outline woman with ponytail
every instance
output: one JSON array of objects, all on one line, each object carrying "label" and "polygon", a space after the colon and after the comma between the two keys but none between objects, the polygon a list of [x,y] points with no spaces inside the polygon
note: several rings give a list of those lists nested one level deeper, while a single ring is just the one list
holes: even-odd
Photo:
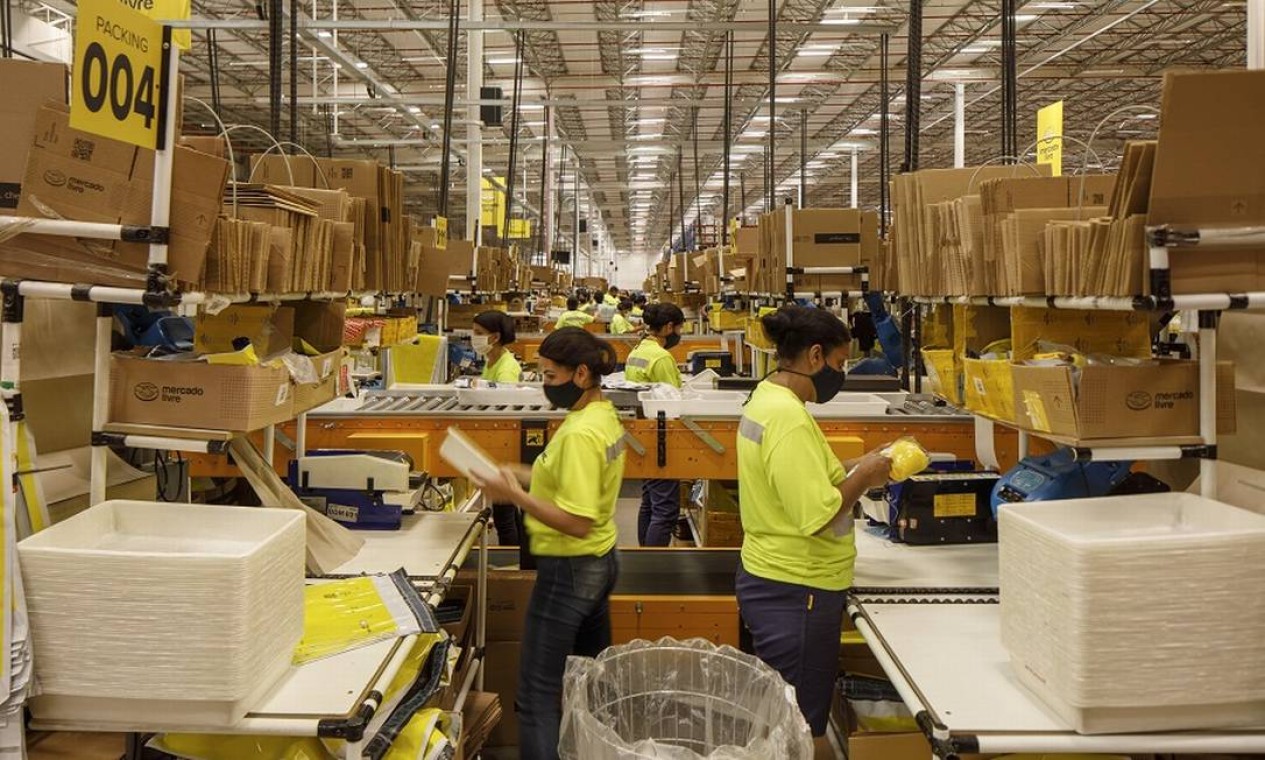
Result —
[{"label": "woman with ponytail", "polygon": [[740,514],[744,535],[736,587],[741,616],[752,635],[755,653],[795,687],[798,703],[815,737],[824,737],[836,668],[846,592],[852,582],[856,554],[851,514],[853,506],[868,489],[885,484],[891,461],[875,453],[841,464],[805,405],[809,402],[827,403],[842,389],[851,339],[847,326],[828,311],[789,305],[761,319],[765,331],[776,346],[777,369],[753,391],[740,422],[737,446]]},{"label": "woman with ponytail", "polygon": [[508,468],[475,482],[493,502],[512,503],[525,511],[531,552],[537,563],[537,579],[527,610],[516,704],[520,722],[520,756],[526,760],[552,760],[558,756],[563,678],[568,655],[593,657],[611,644],[609,597],[619,573],[614,513],[624,471],[624,431],[614,406],[602,396],[601,376],[614,372],[617,359],[613,348],[605,341],[580,328],[566,327],[551,333],[540,345],[538,363],[548,401],[569,413],[531,468],[527,491],[520,482],[520,473]]}]

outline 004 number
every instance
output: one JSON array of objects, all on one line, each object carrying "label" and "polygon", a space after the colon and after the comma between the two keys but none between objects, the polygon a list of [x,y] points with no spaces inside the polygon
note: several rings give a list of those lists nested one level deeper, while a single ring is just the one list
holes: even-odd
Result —
[{"label": "004 number", "polygon": [[142,117],[146,129],[150,128],[156,113],[154,102],[155,72],[153,66],[147,65],[141,70],[139,80],[135,77],[131,60],[125,55],[117,55],[111,63],[101,43],[93,42],[86,49],[80,82],[83,101],[88,110],[94,113],[99,112],[108,104],[115,119],[121,122],[125,121],[134,113]]}]

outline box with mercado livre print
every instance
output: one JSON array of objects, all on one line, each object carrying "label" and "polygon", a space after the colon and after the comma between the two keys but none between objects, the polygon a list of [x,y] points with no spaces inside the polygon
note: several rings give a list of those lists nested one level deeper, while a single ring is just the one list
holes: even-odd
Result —
[{"label": "box with mercado livre print", "polygon": [[147,359],[124,353],[116,353],[111,358],[110,422],[246,432],[291,419],[294,414],[294,387],[289,370],[284,366],[255,365],[251,366],[215,365],[192,359]]}]

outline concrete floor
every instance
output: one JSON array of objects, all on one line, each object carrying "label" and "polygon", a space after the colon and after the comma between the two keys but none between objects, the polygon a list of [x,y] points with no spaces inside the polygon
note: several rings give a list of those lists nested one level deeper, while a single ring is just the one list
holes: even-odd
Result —
[{"label": "concrete floor", "polygon": [[620,497],[617,501],[615,518],[618,546],[625,547],[634,547],[638,546],[637,533],[637,525],[641,494],[641,480],[626,480],[622,485]]}]

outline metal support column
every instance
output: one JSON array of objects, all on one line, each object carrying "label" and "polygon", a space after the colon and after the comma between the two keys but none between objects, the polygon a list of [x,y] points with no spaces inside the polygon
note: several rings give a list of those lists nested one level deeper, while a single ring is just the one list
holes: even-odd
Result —
[{"label": "metal support column", "polygon": [[1001,26],[1002,94],[1001,135],[1001,155],[1009,163],[1020,160],[1017,129],[1017,35],[1016,16],[1017,0],[1002,0]]},{"label": "metal support column", "polygon": [[268,46],[269,100],[270,132],[274,136],[281,134],[282,66],[283,24],[283,6],[281,0],[269,0],[268,9]]},{"label": "metal support column", "polygon": [[1200,432],[1203,444],[1210,453],[1200,459],[1200,493],[1204,498],[1217,499],[1216,459],[1217,433],[1217,334],[1220,312],[1212,311],[1200,311],[1198,315],[1198,341]]},{"label": "metal support column", "polygon": [[851,151],[850,162],[850,207],[854,209],[859,208],[859,158],[858,149],[854,147]]},{"label": "metal support column", "polygon": [[468,18],[472,27],[466,32],[467,52],[467,70],[466,93],[470,104],[467,109],[466,206],[465,210],[467,238],[473,241],[476,247],[482,244],[481,206],[483,161],[481,108],[478,104],[484,80],[484,32],[478,29],[477,25],[482,22],[484,14],[484,0],[469,0]]},{"label": "metal support column", "polygon": [[880,198],[879,219],[881,236],[886,238],[890,211],[890,120],[889,111],[890,107],[889,62],[890,35],[882,34],[880,40],[880,121],[879,172]]},{"label": "metal support column", "polygon": [[[573,147],[571,153],[574,160],[574,173],[572,186],[573,198],[573,224],[572,228],[573,244],[573,257],[579,257],[581,253],[580,244],[580,230],[579,184],[580,162],[578,154]],[[592,276],[592,262],[590,257],[586,264],[586,276]]]},{"label": "metal support column", "polygon": [[808,143],[807,139],[808,119],[808,114],[807,109],[800,110],[800,137],[801,135],[800,155],[799,208],[807,208],[807,159]]},{"label": "metal support column", "polygon": [[[449,0],[449,11],[446,58],[446,74],[441,163],[438,215],[449,217],[449,203],[451,180],[451,156],[453,115],[455,95],[455,77],[456,73],[460,6],[461,0]],[[471,240],[472,230],[466,229],[466,237]],[[476,257],[471,267],[471,272],[475,273]]]},{"label": "metal support column", "polygon": [[733,32],[726,32],[724,86],[723,121],[724,137],[722,169],[723,173],[722,188],[722,219],[721,246],[730,244],[728,237],[730,214],[730,189],[732,144],[733,50]]},{"label": "metal support column", "polygon": [[955,83],[954,122],[954,168],[965,168],[965,112],[966,86],[964,82]]},{"label": "metal support column", "polygon": [[1265,0],[1247,0],[1247,65],[1249,69],[1265,69]]},{"label": "metal support column", "polygon": [[[546,265],[551,263],[550,257],[554,246],[555,226],[555,196],[553,164],[553,143],[555,114],[553,107],[547,106],[545,110],[545,133],[546,139],[543,145],[542,220],[541,219],[543,241],[542,246],[546,256]],[[573,258],[573,271],[575,271],[575,263]]]},{"label": "metal support column", "polygon": [[923,0],[910,0],[910,12],[908,24],[908,51],[906,61],[906,81],[905,154],[901,172],[917,171],[919,167],[919,141],[921,104]]}]

